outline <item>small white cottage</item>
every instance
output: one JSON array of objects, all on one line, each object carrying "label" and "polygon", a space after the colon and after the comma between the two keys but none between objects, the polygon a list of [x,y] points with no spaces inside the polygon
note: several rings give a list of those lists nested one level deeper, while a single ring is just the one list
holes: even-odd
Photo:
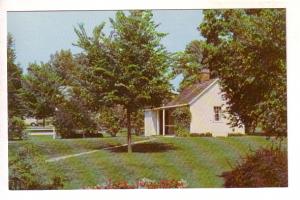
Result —
[{"label": "small white cottage", "polygon": [[245,127],[232,127],[229,123],[228,116],[229,114],[225,112],[226,104],[221,91],[219,83],[219,79],[210,79],[210,74],[208,70],[202,70],[200,76],[201,82],[193,85],[183,90],[175,99],[163,106],[145,110],[144,115],[145,136],[160,135],[174,135],[174,125],[169,114],[174,108],[188,106],[191,113],[190,133],[204,133],[209,132],[213,134],[213,136],[226,136],[230,133],[245,133]]}]

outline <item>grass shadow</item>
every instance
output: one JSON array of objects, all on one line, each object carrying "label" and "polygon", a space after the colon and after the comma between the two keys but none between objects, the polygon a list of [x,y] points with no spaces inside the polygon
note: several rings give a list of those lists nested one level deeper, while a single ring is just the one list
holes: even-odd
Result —
[{"label": "grass shadow", "polygon": [[[173,145],[174,144],[156,142],[152,142],[150,143],[145,143],[133,144],[132,147],[132,152],[141,153],[154,153],[165,152],[178,149],[178,148]],[[127,153],[127,146],[124,146],[115,148],[109,150],[110,152],[119,153]]]}]

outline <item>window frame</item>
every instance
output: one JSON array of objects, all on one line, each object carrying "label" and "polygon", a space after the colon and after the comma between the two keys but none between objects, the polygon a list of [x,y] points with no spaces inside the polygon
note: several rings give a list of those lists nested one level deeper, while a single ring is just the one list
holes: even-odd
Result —
[{"label": "window frame", "polygon": [[214,122],[221,122],[221,110],[222,110],[221,106],[213,106],[214,116]]}]

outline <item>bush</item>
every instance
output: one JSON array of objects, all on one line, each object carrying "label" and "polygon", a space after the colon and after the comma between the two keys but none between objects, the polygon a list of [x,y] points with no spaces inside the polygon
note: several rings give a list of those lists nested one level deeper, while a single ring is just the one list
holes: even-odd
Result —
[{"label": "bush", "polygon": [[136,184],[131,184],[126,181],[120,181],[116,182],[108,181],[107,183],[90,187],[83,188],[86,189],[150,189],[169,188],[186,188],[187,186],[187,182],[184,180],[163,180],[157,181],[145,178],[144,178],[134,183]]},{"label": "bush", "polygon": [[188,106],[184,106],[186,107],[180,107],[173,110],[171,114],[171,117],[174,118],[174,122],[176,126],[180,126],[189,129],[191,121],[191,114],[190,110]]},{"label": "bush", "polygon": [[23,190],[46,189],[59,189],[63,187],[63,177],[56,175],[49,175],[49,171],[46,171],[50,168],[46,165],[45,161],[37,151],[31,144],[26,144],[19,149],[13,153],[9,151],[9,189],[14,190]]},{"label": "bush", "polygon": [[241,136],[245,136],[245,134],[241,133],[228,133],[228,137]]},{"label": "bush", "polygon": [[109,133],[114,138],[121,129],[121,122],[122,118],[120,118],[120,112],[122,112],[119,107],[115,107],[117,108],[102,108],[100,112],[100,115],[97,116],[97,120],[98,126],[106,129],[107,133]]},{"label": "bush", "polygon": [[212,133],[208,132],[204,133],[191,133],[190,136],[193,137],[212,137]]},{"label": "bush", "polygon": [[96,132],[96,125],[92,118],[90,113],[82,106],[79,104],[81,103],[74,100],[73,101],[67,102],[60,104],[58,109],[55,113],[54,120],[54,125],[57,132],[60,137],[65,138],[76,138],[84,136],[82,135],[77,134],[78,130],[82,130],[83,132],[81,133],[85,133]]},{"label": "bush", "polygon": [[9,118],[8,130],[8,134],[9,140],[18,139],[23,139],[26,135],[25,131],[26,126],[24,122],[21,118],[17,117],[13,116],[15,117]]},{"label": "bush", "polygon": [[191,119],[191,115],[190,110],[188,106],[183,107],[176,108],[171,112],[171,116],[174,120],[175,128],[174,126],[175,135],[181,137],[187,137],[191,134],[189,132]]},{"label": "bush", "polygon": [[225,180],[224,186],[227,187],[288,187],[288,175],[287,156],[287,152],[282,150],[278,148],[264,149],[260,149],[255,152],[255,154],[249,155],[246,156],[241,163],[238,163],[236,167],[232,171],[226,172],[221,175]]},{"label": "bush", "polygon": [[176,136],[182,137],[186,137],[190,136],[190,135],[189,131],[185,128],[181,126],[175,126],[175,132]]}]

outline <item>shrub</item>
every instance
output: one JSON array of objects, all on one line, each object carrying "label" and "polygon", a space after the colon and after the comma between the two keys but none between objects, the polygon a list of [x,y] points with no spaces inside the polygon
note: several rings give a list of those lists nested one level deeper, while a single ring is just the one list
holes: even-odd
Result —
[{"label": "shrub", "polygon": [[241,136],[245,136],[245,134],[241,133],[228,133],[228,137]]},{"label": "shrub", "polygon": [[187,182],[184,180],[163,180],[157,181],[145,178],[144,178],[134,183],[136,184],[131,184],[126,181],[119,181],[115,182],[109,181],[107,183],[90,187],[86,187],[83,189],[149,189],[168,188],[186,188],[187,186]]},{"label": "shrub", "polygon": [[96,125],[92,118],[90,114],[84,107],[79,104],[81,103],[74,100],[71,101],[60,104],[58,109],[55,113],[54,121],[54,125],[59,136],[63,138],[72,138],[81,137],[83,136],[77,134],[78,130],[82,130],[84,132],[82,133],[96,132]]},{"label": "shrub", "polygon": [[100,112],[100,115],[97,116],[97,120],[98,126],[103,128],[104,127],[109,134],[114,138],[121,129],[121,122],[122,118],[120,118],[120,112],[122,112],[119,107],[118,109],[117,107],[115,108],[102,108]]},{"label": "shrub", "polygon": [[287,152],[282,150],[278,147],[274,148],[273,147],[270,149],[265,149],[265,148],[257,150],[254,154],[248,155],[243,159],[243,162],[237,164],[235,168],[231,171],[225,172],[221,175],[225,180],[224,186],[227,187],[288,187],[288,179]]},{"label": "shrub", "polygon": [[171,112],[171,116],[174,120],[175,128],[174,127],[175,135],[181,137],[186,137],[190,135],[189,130],[191,119],[191,114],[188,106],[183,107],[176,108]]},{"label": "shrub", "polygon": [[9,152],[9,189],[14,190],[22,190],[45,189],[59,189],[63,187],[63,178],[58,175],[49,175],[48,169],[50,168],[46,165],[45,161],[37,151],[31,144],[26,144],[16,151],[12,152]]},{"label": "shrub", "polygon": [[174,122],[176,126],[180,126],[189,129],[191,121],[191,114],[190,110],[188,106],[184,106],[186,107],[180,107],[173,110],[171,114],[171,117],[174,118]]},{"label": "shrub", "polygon": [[93,131],[85,133],[85,137],[92,138],[100,138],[104,137],[102,133],[97,132]]},{"label": "shrub", "polygon": [[26,126],[24,122],[21,118],[17,117],[13,116],[15,117],[9,118],[8,130],[8,134],[9,140],[18,139],[23,139],[26,135],[25,131]]},{"label": "shrub", "polygon": [[191,133],[190,136],[193,137],[212,137],[212,133],[208,132],[204,133]]},{"label": "shrub", "polygon": [[190,135],[189,131],[185,128],[181,126],[175,126],[175,132],[176,136],[182,137],[186,137],[190,136]]}]

